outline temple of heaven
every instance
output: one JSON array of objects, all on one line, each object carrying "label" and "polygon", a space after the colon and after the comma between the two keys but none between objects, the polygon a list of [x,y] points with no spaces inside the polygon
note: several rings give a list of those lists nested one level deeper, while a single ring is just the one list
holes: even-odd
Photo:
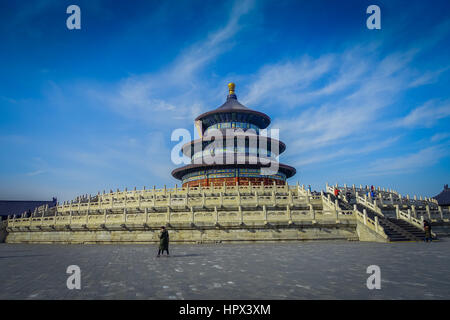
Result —
[{"label": "temple of heaven", "polygon": [[266,129],[270,124],[271,120],[266,114],[251,109],[241,104],[237,99],[234,82],[228,84],[229,92],[226,102],[216,109],[202,114],[195,119],[196,126],[199,130],[200,138],[192,141],[182,146],[182,153],[191,159],[191,164],[172,170],[173,177],[182,181],[183,187],[230,185],[247,185],[251,184],[278,185],[286,183],[286,179],[292,177],[296,172],[295,168],[278,162],[278,157],[286,148],[284,143],[266,134]]}]

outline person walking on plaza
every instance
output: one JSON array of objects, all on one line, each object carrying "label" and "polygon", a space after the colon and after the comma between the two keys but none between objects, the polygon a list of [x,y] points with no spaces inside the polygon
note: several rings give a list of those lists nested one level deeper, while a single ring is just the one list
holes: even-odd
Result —
[{"label": "person walking on plaza", "polygon": [[425,237],[424,240],[426,242],[428,242],[429,239],[431,243],[432,241],[431,228],[431,224],[426,220],[425,219],[424,224]]},{"label": "person walking on plaza", "polygon": [[161,230],[159,236],[160,241],[158,253],[157,257],[161,257],[160,256],[162,253],[163,255],[165,250],[167,252],[167,256],[169,256],[169,252],[168,248],[169,244],[169,234],[165,227],[163,226],[162,225]]}]

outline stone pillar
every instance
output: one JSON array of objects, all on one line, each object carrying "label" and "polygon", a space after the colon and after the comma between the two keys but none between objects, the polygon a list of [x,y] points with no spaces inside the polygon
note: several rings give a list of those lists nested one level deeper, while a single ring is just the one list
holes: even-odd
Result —
[{"label": "stone pillar", "polygon": [[206,203],[205,195],[204,191],[202,191],[202,207],[205,207],[205,201]]},{"label": "stone pillar", "polygon": [[375,216],[375,227],[377,233],[379,230],[379,221],[378,216]]},{"label": "stone pillar", "polygon": [[241,224],[245,223],[243,221],[243,213],[242,208],[239,204],[238,211],[239,209],[240,220],[240,224]]},{"label": "stone pillar", "polygon": [[440,215],[441,220],[443,220],[443,210],[441,206],[438,206],[438,210]]},{"label": "stone pillar", "polygon": [[312,220],[315,221],[315,211],[312,204],[309,204],[310,211]]},{"label": "stone pillar", "polygon": [[399,219],[400,219],[400,214],[399,205],[397,204],[393,205],[395,206],[396,214],[396,218]]},{"label": "stone pillar", "polygon": [[263,208],[264,220],[266,224],[268,220],[266,205],[263,205]]},{"label": "stone pillar", "polygon": [[170,224],[171,220],[170,221],[171,217],[171,211],[170,207],[167,207],[167,217],[166,221],[167,219],[167,224]]},{"label": "stone pillar", "polygon": [[366,209],[363,209],[364,221],[364,225],[367,225],[367,213]]},{"label": "stone pillar", "polygon": [[145,208],[145,223],[147,224],[148,223],[148,219],[149,215],[148,208]]},{"label": "stone pillar", "polygon": [[214,207],[215,219],[215,223],[218,224],[218,213],[217,206]]},{"label": "stone pillar", "polygon": [[412,209],[412,213],[415,218],[417,218],[417,214],[415,205],[413,205],[411,207]]},{"label": "stone pillar", "polygon": [[257,191],[255,190],[254,194],[255,192],[255,199],[256,207],[260,206],[259,205],[259,197]]},{"label": "stone pillar", "polygon": [[190,209],[191,213],[191,224],[194,224],[195,222],[195,216],[193,207],[191,205]]},{"label": "stone pillar", "polygon": [[[288,197],[289,205],[292,206],[293,206],[293,200],[292,193],[289,189],[288,193]],[[309,197],[307,194],[306,198],[308,199]]]}]

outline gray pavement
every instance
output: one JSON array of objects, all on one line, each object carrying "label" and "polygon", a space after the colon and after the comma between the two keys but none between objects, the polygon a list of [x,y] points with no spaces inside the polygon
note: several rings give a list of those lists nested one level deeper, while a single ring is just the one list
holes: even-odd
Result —
[{"label": "gray pavement", "polygon": [[[171,245],[171,257],[156,258],[156,247],[152,245],[48,245],[0,244],[0,299],[450,299],[450,240],[431,243],[396,243],[392,244],[349,242],[315,242],[204,245]],[[67,277],[66,270],[69,265],[78,265],[81,270],[81,290],[68,290],[66,284]],[[381,289],[368,290],[365,283],[370,275],[365,272],[369,265],[378,265],[381,270]]]}]

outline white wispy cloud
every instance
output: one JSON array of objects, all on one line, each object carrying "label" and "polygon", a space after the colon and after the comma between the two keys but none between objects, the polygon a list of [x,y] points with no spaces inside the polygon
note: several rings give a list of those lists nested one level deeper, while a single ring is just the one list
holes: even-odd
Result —
[{"label": "white wispy cloud", "polygon": [[412,110],[408,115],[398,121],[397,125],[404,127],[430,127],[434,125],[438,120],[450,117],[450,101],[438,101],[433,99]]},{"label": "white wispy cloud", "polygon": [[447,132],[443,133],[438,133],[433,135],[430,139],[431,142],[436,142],[441,141],[449,137],[450,137],[450,132]]},{"label": "white wispy cloud", "polygon": [[131,76],[122,80],[115,85],[92,89],[81,88],[83,92],[87,91],[91,99],[95,100],[126,117],[140,119],[155,125],[164,125],[180,119],[179,123],[190,121],[205,107],[204,103],[208,100],[207,96],[210,88],[209,83],[200,84],[205,81],[199,80],[199,72],[218,56],[233,46],[233,38],[241,28],[240,21],[243,16],[250,12],[254,5],[254,0],[245,0],[243,1],[235,1],[230,11],[228,19],[223,27],[207,35],[205,39],[197,42],[182,51],[178,57],[170,65],[158,72]]},{"label": "white wispy cloud", "polygon": [[329,161],[337,158],[356,159],[354,156],[368,154],[391,146],[399,140],[399,137],[391,137],[381,141],[373,141],[360,145],[358,143],[354,143],[350,146],[346,146],[337,150],[330,150],[326,152],[321,152],[309,154],[307,157],[302,157],[297,160],[298,161],[291,164],[297,166],[303,166],[314,163],[315,164]]},{"label": "white wispy cloud", "polygon": [[443,145],[436,145],[421,149],[416,152],[410,153],[396,157],[382,158],[376,160],[369,164],[363,174],[372,175],[387,175],[408,173],[415,172],[419,169],[432,166],[439,162],[443,158],[448,157],[450,154],[448,143]]}]

